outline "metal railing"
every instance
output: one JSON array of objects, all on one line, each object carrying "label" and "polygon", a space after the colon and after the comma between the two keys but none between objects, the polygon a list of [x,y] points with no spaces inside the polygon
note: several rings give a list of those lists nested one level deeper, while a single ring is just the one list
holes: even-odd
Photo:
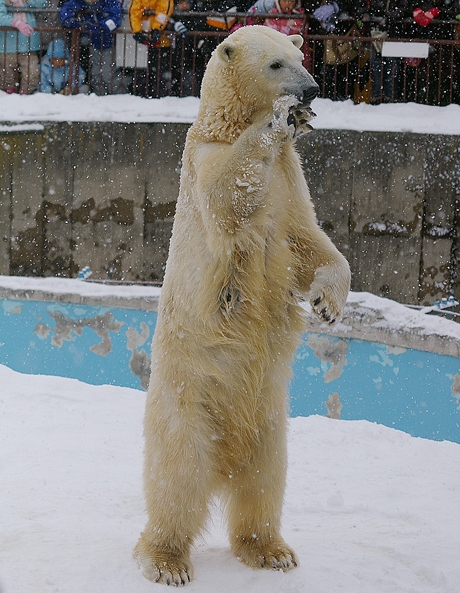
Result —
[{"label": "metal railing", "polygon": [[[322,96],[337,100],[352,99],[356,102],[413,102],[437,105],[460,103],[460,39],[385,39],[384,43],[422,43],[427,46],[427,56],[422,58],[387,57],[377,50],[378,42],[375,38],[356,35],[308,35],[309,15],[295,15],[303,20],[305,64],[320,85]],[[62,38],[70,50],[66,73],[68,84],[54,91],[63,93],[94,92],[99,94],[128,93],[149,97],[199,95],[201,81],[207,62],[214,47],[228,35],[227,31],[191,31],[185,39],[173,30],[162,32],[163,43],[158,47],[141,46],[134,40],[125,20],[121,28],[113,33],[113,44],[109,51],[102,52],[102,46],[94,51],[93,34],[74,29],[64,29],[60,27],[35,27],[41,38],[39,58],[42,62],[49,42],[55,38]],[[345,61],[331,61],[328,53],[332,46],[345,49]],[[237,17],[242,25],[253,22],[254,16],[237,13]],[[58,13],[58,9],[19,9],[37,13]],[[187,13],[187,18],[202,18],[216,13]],[[460,24],[455,21],[439,22],[453,31]],[[5,54],[0,53],[0,76],[6,64]],[[271,18],[290,18],[290,15],[257,15],[262,20],[267,16]],[[12,31],[17,33],[16,29],[0,27],[0,41],[3,32]],[[176,14],[178,20],[184,14]],[[37,90],[42,90],[39,82]]]}]

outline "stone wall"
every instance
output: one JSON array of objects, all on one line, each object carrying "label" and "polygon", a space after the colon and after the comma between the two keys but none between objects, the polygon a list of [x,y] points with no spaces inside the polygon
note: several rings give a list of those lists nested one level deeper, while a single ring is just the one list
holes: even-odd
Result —
[{"label": "stone wall", "polygon": [[[182,151],[188,126],[184,124],[47,123],[33,131],[3,128],[0,134],[0,274],[13,275],[74,277],[83,266],[90,265],[94,278],[143,281],[161,280],[166,259],[179,184]],[[460,137],[411,134],[317,130],[299,144],[317,213],[322,226],[349,260],[353,273],[352,290],[363,290],[411,304],[432,303],[434,299],[454,293],[459,299],[460,289],[456,263],[460,222]]]}]

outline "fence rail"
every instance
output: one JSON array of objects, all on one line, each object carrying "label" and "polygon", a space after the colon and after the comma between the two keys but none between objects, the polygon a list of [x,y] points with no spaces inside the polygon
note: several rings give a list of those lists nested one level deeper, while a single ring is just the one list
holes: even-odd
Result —
[{"label": "fence rail", "polygon": [[[412,102],[436,105],[460,103],[460,39],[379,39],[354,35],[308,35],[309,15],[303,15],[304,63],[320,85],[322,96],[335,100],[352,99],[356,102]],[[136,43],[129,29],[126,14],[122,27],[113,33],[113,45],[107,50],[94,43],[95,33],[48,26],[34,28],[40,37],[39,61],[43,63],[48,45],[53,39],[62,38],[70,51],[62,75],[68,81],[63,86],[55,82],[57,71],[51,64],[51,92],[75,93],[82,92],[94,92],[101,94],[129,93],[149,97],[199,95],[201,81],[207,62],[214,47],[229,34],[225,31],[192,31],[184,38],[173,30],[163,31],[161,47],[150,47]],[[11,12],[24,11],[58,15],[58,9],[19,9],[8,7]],[[0,87],[4,88],[2,76],[6,69],[7,53],[0,53]],[[0,26],[0,50],[7,34],[13,32],[19,40],[16,29]],[[456,21],[438,21],[437,25],[448,27],[455,32],[460,24]],[[419,57],[408,48],[426,48],[426,55]],[[187,12],[187,18],[200,17],[216,13]],[[250,22],[248,14],[236,13],[242,24]],[[15,89],[19,90],[22,73],[19,68]],[[394,54],[388,55],[384,50],[392,44]],[[35,89],[42,91],[42,80]],[[21,68],[28,68],[26,61]],[[265,15],[256,15],[263,19]]]}]

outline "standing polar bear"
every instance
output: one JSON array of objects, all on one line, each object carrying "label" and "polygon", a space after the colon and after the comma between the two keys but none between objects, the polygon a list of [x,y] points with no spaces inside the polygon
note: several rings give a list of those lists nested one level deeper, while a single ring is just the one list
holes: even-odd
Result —
[{"label": "standing polar bear", "polygon": [[205,523],[212,496],[217,493],[225,504],[232,553],[251,567],[287,570],[297,565],[296,555],[279,534],[286,470],[287,391],[292,360],[304,324],[298,300],[306,296],[319,316],[331,322],[341,313],[349,289],[350,275],[348,263],[318,226],[294,144],[295,136],[309,128],[310,104],[319,89],[302,65],[301,36],[286,36],[265,26],[240,28],[217,47],[209,62],[202,84],[199,114],[188,134],[183,159],[180,191],[152,349],[152,369],[145,416],[145,456],[144,481],[148,522],[133,552],[148,580],[179,586],[191,580],[190,549]]}]

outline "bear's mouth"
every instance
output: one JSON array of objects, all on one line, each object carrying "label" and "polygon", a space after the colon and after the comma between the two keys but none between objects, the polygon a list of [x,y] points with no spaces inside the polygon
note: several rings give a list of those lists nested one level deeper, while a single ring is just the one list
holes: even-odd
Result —
[{"label": "bear's mouth", "polygon": [[315,86],[303,91],[302,98],[301,96],[300,101],[303,107],[310,107],[311,103],[319,94],[320,89],[319,89],[318,85],[315,84]]}]

